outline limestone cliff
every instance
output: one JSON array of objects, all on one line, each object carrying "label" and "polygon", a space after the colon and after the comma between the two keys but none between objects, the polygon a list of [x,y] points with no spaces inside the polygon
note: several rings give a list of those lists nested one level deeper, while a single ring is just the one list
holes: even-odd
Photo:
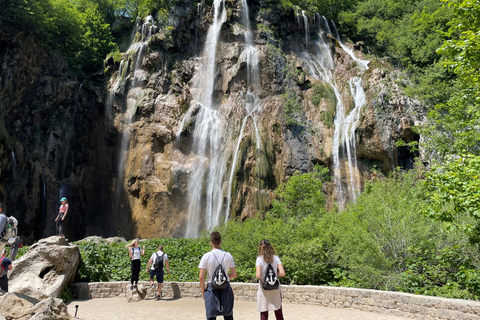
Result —
[{"label": "limestone cliff", "polygon": [[[422,121],[422,109],[419,103],[405,96],[398,82],[399,73],[386,63],[364,55],[342,41],[333,24],[316,15],[295,10],[265,9],[255,2],[245,11],[247,4],[226,2],[218,9],[224,16],[215,16],[212,6],[187,4],[172,8],[168,22],[161,24],[153,16],[138,22],[136,38],[120,63],[106,60],[107,84],[102,92],[100,76],[81,84],[69,71],[63,59],[36,45],[32,37],[10,29],[8,38],[0,35],[2,75],[0,81],[2,119],[1,172],[0,179],[8,207],[25,222],[22,232],[30,238],[39,238],[43,202],[47,204],[46,230],[52,232],[52,220],[63,185],[74,210],[69,225],[76,239],[90,234],[113,235],[119,233],[127,237],[194,236],[200,231],[234,217],[245,218],[268,210],[276,188],[296,171],[307,172],[316,164],[327,166],[336,179],[324,188],[331,202],[343,197],[353,181],[360,190],[374,169],[384,174],[398,166],[409,168],[414,155],[396,145],[397,141],[413,142],[420,139],[411,128]],[[342,139],[347,124],[338,122],[340,104],[344,109],[346,119],[352,110],[359,110],[350,144]],[[206,117],[210,117],[209,135],[202,136],[199,131]],[[361,90],[364,100],[361,104],[355,100]],[[46,199],[42,201],[43,185],[45,181]]]},{"label": "limestone cliff", "polygon": [[19,221],[19,231],[26,243],[55,234],[55,218],[62,197],[66,196],[72,206],[67,219],[67,237],[80,238],[87,233],[106,234],[109,225],[104,213],[111,212],[111,197],[110,182],[113,178],[112,165],[112,153],[116,144],[116,134],[106,129],[103,113],[103,80],[99,77],[98,88],[93,80],[84,84],[70,71],[64,58],[38,44],[32,33],[13,28],[0,19],[0,133],[0,191],[7,215],[14,215]]}]

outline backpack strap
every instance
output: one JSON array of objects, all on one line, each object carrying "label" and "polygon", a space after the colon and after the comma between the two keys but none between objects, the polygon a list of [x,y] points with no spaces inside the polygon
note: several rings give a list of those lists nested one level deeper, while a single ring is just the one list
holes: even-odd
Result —
[{"label": "backpack strap", "polygon": [[163,260],[163,256],[166,254],[164,253],[162,253],[161,257],[160,255],[159,257],[158,252],[159,251],[155,252],[156,257],[158,258],[162,258]]},{"label": "backpack strap", "polygon": [[[216,256],[213,252],[212,250],[212,253],[214,256],[219,266],[221,263],[218,262],[218,258]],[[223,262],[223,261],[227,253],[226,251],[222,259],[222,264]]]}]

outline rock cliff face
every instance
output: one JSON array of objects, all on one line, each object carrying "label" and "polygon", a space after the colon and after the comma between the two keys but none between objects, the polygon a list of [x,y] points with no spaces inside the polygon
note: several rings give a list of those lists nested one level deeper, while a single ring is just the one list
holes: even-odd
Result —
[{"label": "rock cliff face", "polygon": [[[113,235],[119,233],[127,237],[194,236],[201,230],[231,218],[253,216],[268,209],[275,189],[296,171],[307,172],[317,164],[329,167],[337,178],[324,188],[331,202],[345,199],[351,185],[360,189],[375,169],[386,174],[397,166],[409,168],[414,155],[395,145],[398,140],[409,142],[420,140],[411,128],[422,121],[422,110],[419,103],[405,96],[398,82],[399,73],[380,61],[371,61],[367,69],[364,55],[343,44],[332,23],[304,12],[260,8],[260,4],[220,3],[216,16],[212,7],[187,5],[171,9],[169,23],[161,26],[151,17],[139,23],[136,38],[120,64],[107,60],[109,81],[103,93],[92,83],[81,85],[69,75],[66,64],[44,49],[33,56],[34,38],[10,31],[15,36],[2,38],[0,91],[2,95],[1,180],[8,207],[25,220],[41,224],[43,180],[46,186],[47,226],[51,225],[63,185],[74,210],[76,239],[88,234]],[[26,223],[28,227],[20,231],[33,238],[39,238],[40,229]],[[347,122],[351,111],[358,112],[358,119]],[[338,122],[340,111],[345,114],[346,122]],[[250,18],[245,21],[245,6]]]},{"label": "rock cliff face", "polygon": [[69,69],[65,59],[37,44],[32,35],[9,26],[0,20],[0,154],[0,191],[7,215],[14,215],[19,221],[19,231],[26,243],[55,234],[55,220],[61,197],[67,197],[72,206],[66,221],[67,237],[80,238],[87,232],[106,233],[101,228],[109,225],[103,213],[111,211],[111,197],[110,182],[113,178],[112,166],[116,134],[106,129],[103,113],[104,108],[102,87],[96,88],[93,81],[83,86]]}]

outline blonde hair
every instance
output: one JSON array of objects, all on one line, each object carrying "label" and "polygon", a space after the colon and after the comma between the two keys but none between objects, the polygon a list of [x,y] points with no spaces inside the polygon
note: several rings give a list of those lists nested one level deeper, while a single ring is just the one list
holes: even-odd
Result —
[{"label": "blonde hair", "polygon": [[132,242],[126,245],[126,248],[131,248],[135,246],[135,243],[139,244],[137,243],[139,243],[139,239],[137,238],[133,240],[132,241]]},{"label": "blonde hair", "polygon": [[270,264],[273,263],[273,257],[276,253],[275,254],[275,250],[271,244],[268,239],[263,239],[262,241],[261,239],[258,249],[258,256],[263,256],[264,261]]}]

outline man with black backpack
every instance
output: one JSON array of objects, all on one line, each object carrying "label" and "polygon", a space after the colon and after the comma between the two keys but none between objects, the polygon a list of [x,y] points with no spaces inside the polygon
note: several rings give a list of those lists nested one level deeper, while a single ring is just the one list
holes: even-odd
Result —
[{"label": "man with black backpack", "polygon": [[[213,232],[210,234],[212,250],[203,255],[199,265],[199,280],[205,304],[206,312],[206,316],[208,320],[215,320],[217,316],[222,315],[225,320],[233,320],[233,315],[234,295],[229,280],[236,278],[237,274],[233,258],[231,254],[220,249],[221,243],[221,234],[218,232]],[[208,280],[207,287],[205,290],[205,275],[208,274]]]},{"label": "man with black backpack", "polygon": [[[154,277],[156,276],[158,286],[157,289],[157,293],[156,300],[160,300],[162,293],[162,284],[164,280],[164,265],[167,269],[167,274],[170,274],[169,264],[168,257],[163,251],[163,246],[160,245],[157,252],[153,253],[148,262],[147,267],[147,272],[149,272],[149,278],[151,287],[154,287]],[[151,269],[149,268],[152,263]]]}]

